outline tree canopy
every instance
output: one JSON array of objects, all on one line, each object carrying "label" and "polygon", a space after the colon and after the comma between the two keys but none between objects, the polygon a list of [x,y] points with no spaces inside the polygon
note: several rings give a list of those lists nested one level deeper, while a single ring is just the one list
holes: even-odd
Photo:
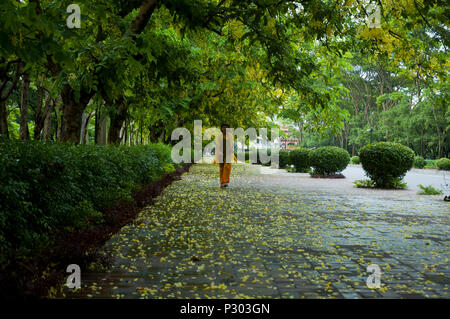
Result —
[{"label": "tree canopy", "polygon": [[[16,1],[4,0],[0,4],[0,134],[16,137],[87,143],[90,137],[100,144],[163,140],[168,143],[171,129],[181,126],[192,128],[194,119],[202,119],[206,125],[216,126],[225,121],[236,127],[267,126],[274,119],[284,119],[293,123],[302,131],[331,136],[343,146],[357,150],[367,141],[366,129],[374,126],[377,139],[393,140],[421,147],[424,155],[426,147],[435,145],[434,157],[448,150],[448,107],[445,102],[448,94],[448,6],[444,1],[408,0],[357,1],[347,0],[262,0],[248,1],[226,0],[116,0],[78,1],[81,13],[81,27],[70,29],[67,23],[69,1],[33,0]],[[372,15],[370,4],[376,5],[380,13],[379,26],[368,23]],[[421,132],[418,122],[425,123]]]}]

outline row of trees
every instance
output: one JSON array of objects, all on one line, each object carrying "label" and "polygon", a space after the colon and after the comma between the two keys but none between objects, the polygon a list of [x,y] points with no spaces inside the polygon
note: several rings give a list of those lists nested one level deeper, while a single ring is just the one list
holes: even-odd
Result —
[{"label": "row of trees", "polygon": [[[428,82],[415,78],[408,77],[401,68],[388,70],[386,65],[382,65],[380,60],[374,61],[369,57],[356,56],[348,59],[352,62],[352,67],[347,71],[341,70],[340,80],[345,88],[344,98],[339,102],[340,107],[346,111],[346,117],[341,121],[342,127],[331,126],[320,132],[311,126],[312,112],[306,112],[303,118],[292,131],[299,137],[301,146],[312,147],[330,145],[340,146],[347,149],[352,155],[356,155],[361,147],[372,141],[387,141],[396,142],[409,146],[420,156],[430,158],[448,157],[450,150],[450,109],[446,103],[449,99],[449,90],[446,75],[441,78],[429,78]],[[435,72],[441,72],[442,65],[435,65]]]},{"label": "row of trees", "polygon": [[84,143],[94,120],[94,134],[96,143],[119,143],[127,137],[135,142],[158,139],[167,140],[172,127],[193,125],[191,119],[198,118],[213,126],[225,120],[235,125],[259,126],[272,111],[272,97],[266,93],[278,87],[298,89],[315,66],[306,53],[297,50],[296,32],[304,33],[301,40],[308,41],[325,35],[325,27],[316,27],[325,21],[339,21],[341,15],[333,11],[340,2],[326,4],[319,1],[256,1],[148,0],[78,1],[82,15],[81,29],[70,29],[66,24],[66,9],[71,1],[32,0],[24,1],[1,1],[0,50],[0,134],[7,135],[19,124],[18,137]]},{"label": "row of trees", "polygon": [[[307,143],[304,132],[334,135],[341,145],[356,151],[363,143],[357,132],[373,127],[387,139],[400,137],[393,122],[382,118],[383,113],[395,118],[396,110],[406,110],[407,101],[422,110],[435,130],[439,130],[439,153],[445,150],[447,127],[440,122],[445,121],[445,85],[448,74],[446,8],[442,1],[386,0],[373,2],[382,7],[381,28],[368,28],[366,7],[370,1],[274,0],[239,1],[235,0],[117,0],[77,1],[82,13],[80,29],[71,29],[66,25],[67,8],[73,1],[31,0],[3,0],[0,7],[0,134],[16,138],[52,140],[75,143],[140,143],[159,140],[168,142],[173,128],[182,126],[192,128],[194,119],[202,119],[205,126],[216,126],[225,121],[236,127],[267,127],[277,115],[299,125],[302,143]],[[434,145],[426,126],[422,136],[424,152]],[[408,135],[408,143],[418,143]],[[430,107],[435,119],[428,118]],[[413,98],[415,87],[419,93]]]},{"label": "row of trees", "polygon": [[[372,141],[383,141],[398,142],[410,147],[419,155],[430,158],[437,158],[448,156],[450,151],[450,129],[449,88],[448,79],[450,62],[448,52],[448,24],[439,13],[449,10],[447,5],[428,7],[429,3],[400,1],[397,9],[392,8],[393,3],[383,2],[382,28],[360,33],[360,39],[365,38],[366,47],[350,50],[345,55],[332,59],[327,58],[321,62],[333,75],[330,79],[334,84],[334,109],[341,110],[322,120],[323,114],[319,113],[307,103],[298,103],[297,97],[291,97],[285,102],[282,117],[289,122],[293,120],[296,134],[299,138],[301,146],[312,147],[327,145],[336,145],[347,149],[352,155],[356,155],[360,148]],[[403,8],[408,8],[394,30],[388,16],[394,16]],[[333,108],[329,108],[327,112],[331,112]]]}]

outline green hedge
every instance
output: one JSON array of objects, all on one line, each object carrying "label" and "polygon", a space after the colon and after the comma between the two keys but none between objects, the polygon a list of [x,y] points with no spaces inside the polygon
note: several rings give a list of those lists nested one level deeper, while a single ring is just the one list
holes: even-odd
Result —
[{"label": "green hedge", "polygon": [[436,163],[437,168],[441,170],[450,170],[450,159],[446,158],[441,158],[437,160]]},{"label": "green hedge", "polygon": [[312,151],[310,155],[310,163],[314,170],[313,173],[316,174],[331,175],[340,172],[346,168],[350,161],[350,157],[348,152],[345,149],[333,146],[323,146],[325,147],[320,147]]},{"label": "green hedge", "polygon": [[261,165],[266,166],[271,166],[271,161],[270,159],[268,163],[262,163],[260,159],[260,153],[262,152],[266,152],[267,156],[271,157],[271,149],[266,149],[268,150],[259,150],[258,153],[258,161]]},{"label": "green hedge", "polygon": [[425,160],[426,162],[425,168],[437,168],[436,161],[438,160]]},{"label": "green hedge", "polygon": [[286,167],[287,165],[291,165],[290,158],[290,152],[287,150],[280,150],[279,153],[279,167],[282,168]]},{"label": "green hedge", "polygon": [[299,148],[294,150],[290,151],[289,156],[289,158],[291,165],[294,165],[296,172],[307,172],[310,168],[310,155],[311,151],[309,149],[303,148]]},{"label": "green hedge", "polygon": [[169,146],[158,144],[146,146],[75,146],[67,144],[35,142],[23,142],[15,140],[0,139],[0,262],[4,267],[10,255],[25,256],[51,244],[57,232],[79,229],[102,220],[102,215],[99,211],[121,198],[131,198],[131,193],[142,185],[157,179],[166,172],[172,172],[175,168],[171,160],[171,150]]},{"label": "green hedge", "polygon": [[376,187],[395,188],[395,185],[403,178],[407,171],[411,169],[414,161],[414,152],[408,147],[401,144],[388,142],[377,142],[379,143],[370,144],[365,146],[360,150],[359,154],[363,168],[374,183]]},{"label": "green hedge", "polygon": [[354,156],[352,157],[351,158],[351,163],[354,164],[360,164],[360,160],[359,156]]},{"label": "green hedge", "polygon": [[415,156],[414,161],[414,167],[417,168],[421,169],[425,167],[427,163],[425,159],[423,157],[419,156]]}]

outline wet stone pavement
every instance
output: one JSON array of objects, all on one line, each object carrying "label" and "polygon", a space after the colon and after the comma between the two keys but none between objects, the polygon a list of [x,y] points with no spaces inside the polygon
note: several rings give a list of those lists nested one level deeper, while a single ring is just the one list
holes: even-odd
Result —
[{"label": "wet stone pavement", "polygon": [[[111,258],[112,264],[107,270],[93,264],[89,270],[82,270],[82,289],[75,292],[64,289],[66,298],[427,298],[449,298],[450,271],[449,266],[449,219],[450,205],[442,200],[441,196],[418,196],[415,191],[382,191],[353,188],[348,180],[313,179],[301,174],[267,174],[267,168],[245,164],[234,165],[229,189],[218,188],[218,167],[206,164],[197,164],[179,181],[166,188],[153,205],[143,210],[133,224],[128,225],[110,239],[100,253]],[[370,273],[366,270],[369,264],[377,264],[381,270],[380,287],[375,289],[368,288],[366,281]]]}]

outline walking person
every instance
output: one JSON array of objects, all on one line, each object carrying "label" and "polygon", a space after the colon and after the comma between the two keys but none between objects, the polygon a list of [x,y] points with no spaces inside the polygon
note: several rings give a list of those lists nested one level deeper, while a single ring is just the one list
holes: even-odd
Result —
[{"label": "walking person", "polygon": [[234,140],[233,135],[229,132],[227,132],[227,128],[231,127],[227,124],[221,124],[221,136],[217,137],[216,138],[215,158],[215,162],[219,164],[220,186],[222,188],[228,187],[230,181],[230,177],[232,165],[232,163],[235,159],[234,152]]}]

